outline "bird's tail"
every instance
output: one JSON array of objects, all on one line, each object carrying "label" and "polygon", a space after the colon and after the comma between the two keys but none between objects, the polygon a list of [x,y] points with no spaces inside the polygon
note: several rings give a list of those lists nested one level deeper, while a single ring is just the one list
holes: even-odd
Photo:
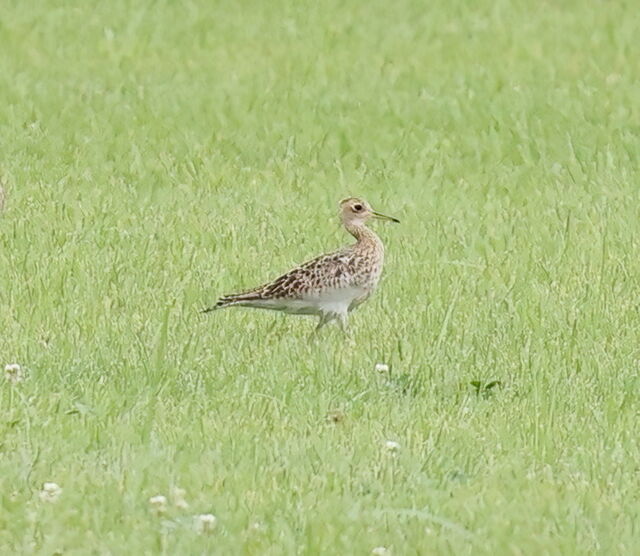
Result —
[{"label": "bird's tail", "polygon": [[240,293],[225,295],[219,298],[217,302],[212,306],[201,311],[201,313],[206,313],[236,305],[252,305],[252,303],[261,300],[260,292],[254,291]]}]

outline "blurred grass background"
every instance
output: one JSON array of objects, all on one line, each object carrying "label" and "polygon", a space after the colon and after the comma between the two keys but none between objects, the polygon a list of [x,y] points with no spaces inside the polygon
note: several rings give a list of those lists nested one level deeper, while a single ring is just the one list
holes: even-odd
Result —
[{"label": "blurred grass background", "polygon": [[[28,374],[24,382],[0,387],[0,549],[3,553],[124,554],[366,554],[381,546],[396,554],[634,553],[638,529],[638,279],[640,111],[640,15],[629,2],[415,2],[129,2],[7,2],[0,16],[0,182],[8,195],[0,219],[0,364],[19,363]],[[336,221],[337,200],[360,194],[380,210],[401,218],[402,226],[377,227],[387,246],[386,273],[378,294],[351,317],[355,346],[330,329],[316,345],[305,342],[313,323],[301,318],[237,310],[202,317],[196,312],[219,295],[272,278],[292,265],[349,240]],[[189,506],[156,515],[148,499],[184,487]],[[46,480],[64,488],[56,504],[44,503],[37,494]],[[193,521],[202,513],[216,514],[217,528],[199,535]],[[374,371],[378,361],[390,365],[389,374]],[[387,439],[400,443],[396,453],[386,450]]]}]

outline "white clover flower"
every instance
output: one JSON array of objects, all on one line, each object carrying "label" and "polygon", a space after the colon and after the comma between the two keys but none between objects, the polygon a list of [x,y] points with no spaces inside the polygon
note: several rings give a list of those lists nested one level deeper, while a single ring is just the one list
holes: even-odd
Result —
[{"label": "white clover flower", "polygon": [[262,532],[266,530],[266,525],[260,521],[256,521],[250,524],[250,530],[251,530],[255,532]]},{"label": "white clover flower", "polygon": [[149,498],[149,503],[152,507],[157,513],[162,513],[166,512],[167,508],[167,498],[162,495],[157,495]]},{"label": "white clover flower", "polygon": [[20,365],[15,363],[13,364],[7,364],[4,369],[5,379],[11,383],[14,384],[24,381],[24,373]]},{"label": "white clover flower", "polygon": [[380,556],[387,555],[391,553],[389,549],[383,546],[379,546],[372,549],[371,554],[378,556]]},{"label": "white clover flower", "polygon": [[388,452],[396,454],[395,453],[400,449],[400,445],[398,442],[391,440],[387,440],[385,443],[385,447]]},{"label": "white clover flower", "polygon": [[39,493],[39,497],[41,501],[46,502],[52,503],[57,501],[62,492],[62,488],[57,484],[53,482],[45,482],[42,487],[41,491]]},{"label": "white clover flower", "polygon": [[186,509],[190,506],[186,501],[185,497],[187,492],[183,489],[178,487],[174,487],[171,491],[171,498],[173,503],[177,508],[182,509]]},{"label": "white clover flower", "polygon": [[379,372],[380,373],[385,373],[389,372],[389,365],[385,363],[376,363],[375,366],[375,371]]},{"label": "white clover flower", "polygon": [[195,527],[197,532],[201,534],[211,532],[216,526],[217,522],[217,518],[212,514],[200,514],[195,517]]}]

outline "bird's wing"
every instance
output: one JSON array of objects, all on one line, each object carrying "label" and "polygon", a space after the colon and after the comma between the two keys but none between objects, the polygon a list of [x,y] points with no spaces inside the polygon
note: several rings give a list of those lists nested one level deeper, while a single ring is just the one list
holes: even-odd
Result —
[{"label": "bird's wing", "polygon": [[222,296],[215,305],[202,311],[207,312],[234,305],[240,305],[255,306],[255,303],[263,300],[286,299],[301,299],[309,295],[314,295],[326,289],[349,287],[354,278],[353,266],[353,254],[350,248],[344,248],[337,251],[317,257],[293,269],[270,282],[255,288],[238,293]]},{"label": "bird's wing", "polygon": [[347,287],[350,283],[353,274],[352,269],[352,257],[348,249],[344,249],[331,253],[322,255],[313,259],[286,273],[254,291],[264,297],[275,298],[289,297],[298,298],[326,289]]}]

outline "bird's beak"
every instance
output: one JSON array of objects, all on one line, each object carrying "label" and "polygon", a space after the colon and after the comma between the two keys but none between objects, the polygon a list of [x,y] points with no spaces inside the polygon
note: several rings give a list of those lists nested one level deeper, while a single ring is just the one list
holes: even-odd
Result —
[{"label": "bird's beak", "polygon": [[396,223],[400,223],[401,222],[397,219],[393,217],[385,215],[375,211],[371,211],[374,218],[382,220],[391,221]]}]

